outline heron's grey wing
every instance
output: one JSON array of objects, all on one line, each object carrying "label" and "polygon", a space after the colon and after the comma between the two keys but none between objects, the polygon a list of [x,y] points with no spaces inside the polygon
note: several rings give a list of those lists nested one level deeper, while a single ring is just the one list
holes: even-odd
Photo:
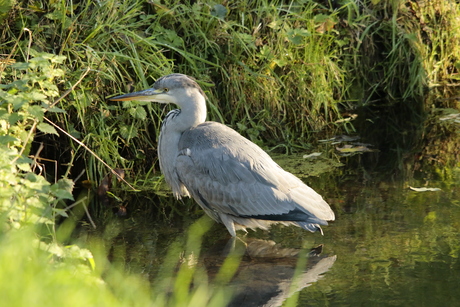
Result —
[{"label": "heron's grey wing", "polygon": [[334,220],[334,214],[322,197],[296,177],[280,168],[261,148],[224,125],[213,122],[206,122],[194,128],[184,132],[179,143],[179,155],[176,160],[176,169],[179,178],[196,200],[203,206],[212,211],[219,212],[241,217],[275,220],[307,222],[325,224],[329,220]]}]

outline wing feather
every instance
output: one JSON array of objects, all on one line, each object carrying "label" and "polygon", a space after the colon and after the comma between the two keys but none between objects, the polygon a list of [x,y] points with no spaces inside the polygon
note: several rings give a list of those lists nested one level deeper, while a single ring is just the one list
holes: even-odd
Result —
[{"label": "wing feather", "polygon": [[282,215],[287,216],[294,211],[299,216],[303,214],[305,218],[301,221],[307,221],[309,217],[316,222],[323,220],[334,220],[334,215],[328,204],[312,189],[307,186],[298,178],[282,169],[260,148],[227,126],[213,122],[206,122],[183,133],[179,143],[179,152],[187,152],[176,158],[176,171],[180,180],[191,194],[202,206],[215,213],[225,213],[235,216],[253,218],[262,217],[276,220],[276,216]]}]

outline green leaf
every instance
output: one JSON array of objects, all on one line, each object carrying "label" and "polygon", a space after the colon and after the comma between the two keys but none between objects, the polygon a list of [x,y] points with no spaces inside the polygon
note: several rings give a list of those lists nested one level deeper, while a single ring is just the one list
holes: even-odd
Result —
[{"label": "green leaf", "polygon": [[13,110],[15,111],[21,108],[23,105],[28,104],[28,100],[25,99],[21,96],[14,96],[14,98],[13,98],[9,101],[12,105],[13,106]]},{"label": "green leaf", "polygon": [[227,8],[224,6],[220,4],[215,4],[211,11],[211,15],[219,18],[220,19],[224,20],[227,14]]},{"label": "green leaf", "polygon": [[30,67],[29,63],[19,62],[15,63],[14,63],[11,67],[18,70],[26,70]]},{"label": "green leaf", "polygon": [[145,110],[142,106],[138,106],[138,107],[133,108],[129,110],[129,113],[135,118],[143,120],[146,119],[147,115],[146,111]]},{"label": "green leaf", "polygon": [[304,38],[305,37],[310,35],[309,31],[305,29],[289,29],[286,33],[288,40],[292,43],[296,45],[298,45],[302,43]]},{"label": "green leaf", "polygon": [[44,133],[49,134],[54,134],[59,136],[59,135],[54,127],[46,123],[41,123],[37,125],[38,130],[39,130]]},{"label": "green leaf", "polygon": [[272,61],[278,66],[281,67],[287,66],[285,65],[290,64],[288,63],[290,62],[285,59],[276,59]]},{"label": "green leaf", "polygon": [[51,186],[51,191],[52,195],[53,195],[59,199],[65,199],[74,200],[72,193],[74,187],[74,183],[71,179],[62,178],[56,183]]},{"label": "green leaf", "polygon": [[69,217],[65,209],[53,208],[53,211],[59,215],[65,217]]},{"label": "green leaf", "polygon": [[30,164],[34,161],[33,160],[23,155],[19,157],[16,162],[18,163],[16,164]]},{"label": "green leaf", "polygon": [[247,130],[247,126],[241,123],[236,123],[236,124],[238,128],[238,130],[243,131]]},{"label": "green leaf", "polygon": [[30,101],[45,101],[47,100],[47,96],[42,93],[41,92],[37,90],[34,90],[28,93],[24,93],[24,98],[28,99]]},{"label": "green leaf", "polygon": [[429,212],[425,217],[424,220],[425,224],[427,222],[435,222],[437,217],[436,212],[437,211],[433,211]]},{"label": "green leaf", "polygon": [[276,19],[274,20],[267,25],[270,28],[274,30],[279,30],[282,25],[283,25],[283,20],[281,19]]},{"label": "green leaf", "polygon": [[14,125],[20,120],[22,120],[23,116],[20,114],[16,112],[11,114],[8,117],[8,122],[10,125]]},{"label": "green leaf", "polygon": [[121,136],[125,139],[129,139],[137,136],[138,131],[136,127],[132,126],[124,126],[120,127],[120,132]]},{"label": "green leaf", "polygon": [[19,139],[10,135],[3,135],[1,136],[0,137],[0,144],[5,145],[10,144],[8,143],[14,142],[18,140]]},{"label": "green leaf", "polygon": [[43,177],[39,175],[30,172],[26,174],[25,174],[23,183],[25,187],[38,191],[46,193],[48,190],[49,186],[49,182]]},{"label": "green leaf", "polygon": [[47,109],[48,112],[59,113],[66,113],[66,111],[60,108],[56,107],[52,107]]},{"label": "green leaf", "polygon": [[69,123],[67,132],[72,136],[78,139],[82,138],[81,137],[81,133],[75,129],[74,125]]},{"label": "green leaf", "polygon": [[314,16],[314,22],[317,23],[321,23],[325,22],[330,19],[332,18],[328,15],[324,14],[319,14]]},{"label": "green leaf", "polygon": [[28,163],[16,163],[16,165],[18,168],[20,170],[24,172],[30,172],[31,170],[30,164]]},{"label": "green leaf", "polygon": [[134,101],[123,101],[122,103],[122,107],[125,108],[131,108],[136,106],[138,104]]},{"label": "green leaf", "polygon": [[37,105],[32,105],[27,108],[27,111],[35,118],[39,121],[40,121],[43,119],[44,113],[44,109],[41,107]]}]

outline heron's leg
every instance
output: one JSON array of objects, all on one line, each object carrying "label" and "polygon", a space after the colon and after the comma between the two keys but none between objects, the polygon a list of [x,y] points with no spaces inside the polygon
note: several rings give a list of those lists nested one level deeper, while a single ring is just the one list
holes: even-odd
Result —
[{"label": "heron's leg", "polygon": [[235,248],[236,238],[238,237],[232,236],[228,241],[225,246],[222,252],[222,256],[226,257],[231,253],[232,253]]},{"label": "heron's leg", "polygon": [[236,254],[240,254],[242,255],[246,253],[247,249],[247,243],[242,240],[241,238],[237,237],[231,237],[228,241],[222,253],[223,256],[226,257],[236,252]]},{"label": "heron's leg", "polygon": [[236,234],[234,222],[227,214],[223,213],[219,213],[219,216],[222,222],[226,227],[232,237],[236,237]]}]

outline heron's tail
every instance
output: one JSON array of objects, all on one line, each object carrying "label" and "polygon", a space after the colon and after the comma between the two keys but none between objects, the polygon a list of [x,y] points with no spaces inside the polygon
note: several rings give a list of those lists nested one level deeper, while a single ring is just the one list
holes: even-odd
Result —
[{"label": "heron's tail", "polygon": [[313,232],[319,231],[323,236],[323,232],[319,224],[310,223],[306,222],[297,222],[298,225],[302,228],[306,230],[310,230],[308,231]]}]

